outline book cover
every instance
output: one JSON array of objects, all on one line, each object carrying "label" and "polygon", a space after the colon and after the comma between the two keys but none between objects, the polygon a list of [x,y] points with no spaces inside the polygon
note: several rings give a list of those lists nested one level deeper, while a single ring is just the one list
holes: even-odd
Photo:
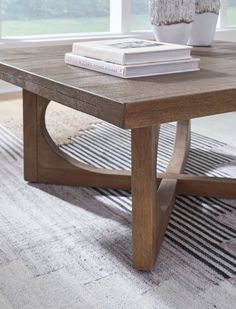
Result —
[{"label": "book cover", "polygon": [[73,43],[72,53],[77,55],[89,57],[101,60],[119,64],[124,65],[140,63],[144,63],[160,61],[167,61],[176,59],[181,59],[189,57],[191,52],[191,47],[187,46],[145,40],[133,38],[127,38],[123,39],[108,40],[98,41],[93,41],[77,43]]}]

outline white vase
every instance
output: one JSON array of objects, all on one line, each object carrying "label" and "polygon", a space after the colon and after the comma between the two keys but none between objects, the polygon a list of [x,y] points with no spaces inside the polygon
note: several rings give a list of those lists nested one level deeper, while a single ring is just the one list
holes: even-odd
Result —
[{"label": "white vase", "polygon": [[154,35],[157,41],[171,43],[180,44],[184,44],[184,46],[188,42],[192,27],[192,23],[177,23],[179,24],[166,25],[162,25],[158,26],[154,25]]},{"label": "white vase", "polygon": [[217,24],[218,16],[218,14],[207,12],[208,13],[197,14],[196,13],[195,18],[193,23],[189,41],[188,42],[189,45],[196,46],[210,46],[214,38]]},{"label": "white vase", "polygon": [[154,27],[154,33],[156,40],[164,42],[182,44],[187,44],[188,39],[191,32],[192,23],[194,19],[195,12],[196,0],[150,0],[150,16],[151,22]]}]

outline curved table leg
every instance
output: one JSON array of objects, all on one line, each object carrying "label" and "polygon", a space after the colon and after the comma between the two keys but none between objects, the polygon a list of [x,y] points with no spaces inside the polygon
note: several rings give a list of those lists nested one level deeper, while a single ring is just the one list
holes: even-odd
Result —
[{"label": "curved table leg", "polygon": [[[134,267],[139,270],[150,271],[153,267],[168,223],[175,200],[178,178],[157,179],[156,174],[156,162],[157,144],[159,128],[155,127],[132,129],[132,177],[131,181],[132,187],[132,217],[133,239],[133,253]],[[167,169],[167,173],[181,173],[184,168],[190,144],[190,121],[182,121],[177,124],[176,140],[173,154]],[[159,186],[157,191],[158,182]]]},{"label": "curved table leg", "polygon": [[24,90],[23,95],[24,132],[24,170],[25,180],[32,182],[38,182],[65,185],[74,185],[96,187],[110,187],[120,189],[125,189],[130,188],[131,184],[130,176],[130,172],[104,169],[99,169],[79,162],[70,157],[60,150],[54,143],[47,132],[45,124],[45,115],[46,109],[50,101],[37,95]]},{"label": "curved table leg", "polygon": [[177,127],[176,140],[172,158],[165,174],[156,174],[156,160],[159,126],[132,129],[132,177],[130,172],[114,170],[100,169],[86,165],[73,159],[60,150],[54,143],[47,132],[45,124],[45,112],[50,101],[35,94],[24,90],[23,95],[24,123],[24,173],[26,181],[66,185],[74,185],[94,187],[104,187],[118,189],[132,189],[132,195],[133,247],[134,267],[138,269],[148,271],[153,268],[171,213],[175,200],[176,194],[186,194],[236,198],[236,180],[186,175],[182,174],[189,149],[190,139],[190,121],[179,121]]}]

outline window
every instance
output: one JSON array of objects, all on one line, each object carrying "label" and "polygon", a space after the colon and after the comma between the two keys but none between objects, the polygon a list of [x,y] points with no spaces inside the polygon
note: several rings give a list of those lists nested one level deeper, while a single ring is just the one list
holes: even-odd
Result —
[{"label": "window", "polygon": [[236,0],[228,0],[227,15],[228,22],[228,26],[236,26]]},{"label": "window", "polygon": [[[152,29],[149,16],[149,0],[0,0],[0,38],[19,38],[24,36],[51,35],[62,35],[84,33],[98,33],[105,32],[115,34],[128,34],[133,31],[135,32]],[[221,10],[219,22],[218,24],[219,28],[236,27],[236,0],[221,0]]]},{"label": "window", "polygon": [[131,30],[135,31],[138,30],[146,30],[151,29],[151,27],[149,15],[149,1],[145,0],[131,0],[131,13],[132,11],[131,20]]},{"label": "window", "polygon": [[109,31],[109,8],[110,0],[1,0],[1,27],[2,37],[12,37],[37,35],[60,34],[86,32],[98,32]]}]

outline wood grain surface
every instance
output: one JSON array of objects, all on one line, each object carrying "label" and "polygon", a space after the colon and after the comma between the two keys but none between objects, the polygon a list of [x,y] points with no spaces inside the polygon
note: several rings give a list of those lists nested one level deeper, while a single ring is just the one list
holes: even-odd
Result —
[{"label": "wood grain surface", "polygon": [[3,49],[0,58],[0,78],[50,100],[56,101],[124,128],[132,128],[150,126],[156,123],[162,123],[177,120],[181,120],[228,112],[236,110],[236,43],[215,42],[213,47],[201,47],[193,49],[193,55],[201,58],[200,66],[202,70],[195,72],[133,79],[127,80],[71,66],[65,65],[64,60],[64,54],[71,50],[71,46],[61,46]]},{"label": "wood grain surface", "polygon": [[159,135],[159,130],[155,127],[150,127],[132,130],[132,176],[131,180],[132,188],[132,217],[133,251],[133,264],[136,269],[143,270],[152,270],[156,259],[158,239],[160,227],[159,205],[157,205],[157,194],[156,171],[157,149],[157,135]]},{"label": "wood grain surface", "polygon": [[[99,187],[132,188],[133,263],[136,269],[150,271],[153,267],[167,226],[174,203],[176,193],[216,195],[220,187],[220,197],[235,197],[235,179],[217,181],[213,179],[180,176],[184,169],[189,148],[190,134],[189,119],[214,114],[229,112],[236,110],[236,44],[226,43],[216,43],[212,48],[195,48],[193,53],[201,58],[201,70],[198,72],[125,80],[91,71],[64,65],[64,54],[70,50],[72,46],[37,47],[5,50],[0,58],[0,78],[23,88],[24,118],[24,139],[25,179],[32,182],[40,182],[58,184],[82,185]],[[104,120],[123,128],[132,128],[131,142],[132,146],[132,173],[121,171],[98,170],[80,163],[63,154],[54,144],[47,132],[45,125],[45,112],[50,99]],[[169,178],[158,180],[156,173],[157,135],[156,125],[170,121],[179,121],[173,156],[166,171]]]},{"label": "wood grain surface", "polygon": [[62,152],[54,143],[47,131],[45,123],[45,114],[49,101],[46,99],[24,90],[23,95],[24,125],[24,177],[26,181],[44,183],[50,183],[64,185],[75,185],[95,187],[113,187],[117,189],[124,189],[131,187],[130,173],[122,170],[99,169],[85,164],[76,160]]}]

